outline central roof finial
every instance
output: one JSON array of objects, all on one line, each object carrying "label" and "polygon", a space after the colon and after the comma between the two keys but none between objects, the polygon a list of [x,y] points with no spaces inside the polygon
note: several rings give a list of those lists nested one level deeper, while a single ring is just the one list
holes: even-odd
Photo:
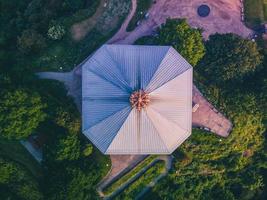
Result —
[{"label": "central roof finial", "polygon": [[147,107],[148,103],[150,102],[149,95],[142,90],[137,90],[139,91],[135,91],[131,94],[130,99],[129,98],[132,107],[137,107],[135,108],[139,111],[141,111],[141,109]]}]

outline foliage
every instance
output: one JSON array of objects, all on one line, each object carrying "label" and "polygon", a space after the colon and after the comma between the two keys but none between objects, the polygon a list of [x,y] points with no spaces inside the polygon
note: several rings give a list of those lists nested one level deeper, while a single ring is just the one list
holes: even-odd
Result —
[{"label": "foliage", "polygon": [[[265,130],[264,123],[266,120],[266,97],[265,93],[266,85],[266,69],[265,64],[261,67],[262,56],[256,44],[252,42],[231,34],[219,35],[210,36],[210,40],[206,42],[206,54],[195,69],[194,74],[195,83],[209,101],[220,111],[225,113],[232,122],[234,126],[232,131],[227,139],[222,139],[203,131],[194,129],[191,137],[174,153],[175,159],[174,167],[170,175],[154,187],[152,191],[145,196],[144,199],[256,199],[262,195],[263,188],[266,183],[263,174],[267,166],[265,148],[265,139],[263,134]],[[147,36],[136,41],[137,44],[156,44],[157,36]],[[228,82],[221,80],[228,76]]]},{"label": "foliage", "polygon": [[[231,120],[234,126],[229,136],[225,139],[219,138],[213,134],[200,130],[194,128],[191,137],[176,150],[173,169],[169,175],[152,189],[144,199],[193,199],[261,199],[263,188],[266,183],[263,173],[267,168],[267,159],[265,150],[266,146],[264,134],[266,128],[264,124],[265,113],[263,107],[266,101],[262,90],[265,83],[261,81],[267,78],[264,74],[264,68],[254,74],[247,75],[242,85],[237,81],[233,81],[231,84],[217,85],[212,82],[215,76],[215,71],[210,71],[210,76],[202,75],[203,66],[195,68],[194,75],[195,83],[202,92],[205,97]],[[217,51],[209,51],[207,46],[207,54],[210,54],[209,59],[218,53]],[[220,44],[222,41],[215,40]],[[221,76],[225,75],[221,72]],[[219,37],[225,37],[224,35]]]},{"label": "foliage", "polygon": [[232,34],[227,34],[219,35],[221,34],[216,34],[209,37],[211,38],[206,42],[206,54],[202,60],[199,65],[200,71],[203,72],[203,75],[210,78],[209,80],[215,83],[223,83],[230,80],[242,80],[246,76],[254,72],[259,65],[260,65],[262,61],[262,57],[258,49],[257,44],[251,41]]},{"label": "foliage", "polygon": [[81,170],[75,169],[71,171],[73,179],[72,179],[68,185],[68,190],[67,199],[87,200],[96,199],[97,199],[97,195],[94,184],[98,181],[97,176],[95,176],[94,172],[84,172]]},{"label": "foliage", "polygon": [[129,0],[111,0],[107,2],[107,8],[102,14],[97,21],[97,23],[96,30],[100,32],[101,34],[104,30],[104,32],[108,33],[112,32],[111,27],[114,27],[119,28],[120,27],[119,23],[120,24],[128,13],[130,9],[131,1]]},{"label": "foliage", "polygon": [[91,154],[92,156],[93,150],[93,145],[91,144],[87,144],[84,150],[83,151],[83,155],[86,157],[90,156]]},{"label": "foliage", "polygon": [[59,142],[54,148],[56,152],[55,159],[60,161],[64,160],[68,160],[70,161],[79,159],[80,155],[80,142],[77,137],[78,136],[68,136],[65,138],[63,138],[59,140]]},{"label": "foliage", "polygon": [[0,158],[0,192],[1,190],[0,197],[2,199],[14,199],[35,200],[39,200],[43,199],[43,197],[40,191],[38,183],[33,178],[24,168],[14,162],[12,162],[2,158]]},{"label": "foliage", "polygon": [[156,157],[155,155],[151,155],[149,156],[130,171],[120,178],[121,179],[116,180],[103,189],[103,191],[105,195],[109,195],[111,194],[117,189],[125,183],[130,180],[137,175],[140,171],[142,169],[150,164],[154,161]]},{"label": "foliage", "polygon": [[85,1],[81,0],[64,0],[62,4],[62,7],[67,10],[74,11],[81,9],[84,7]]},{"label": "foliage", "polygon": [[41,178],[42,174],[42,169],[40,165],[39,164],[27,150],[24,146],[23,147],[19,141],[8,140],[0,138],[0,157],[3,157],[13,161],[25,167],[29,171],[30,171],[33,176],[37,178]]},{"label": "foliage", "polygon": [[165,162],[161,160],[152,165],[144,174],[143,174],[128,187],[120,194],[114,199],[118,199],[127,200],[135,199],[140,192],[150,183],[161,174],[165,171]]},{"label": "foliage", "polygon": [[185,19],[167,19],[166,23],[162,25],[158,31],[157,42],[155,42],[159,45],[170,45],[174,47],[192,66],[195,66],[204,55],[205,53],[205,48],[202,39],[201,31],[197,29],[191,28],[187,23]]},{"label": "foliage", "polygon": [[46,105],[42,103],[40,96],[36,93],[31,93],[28,91],[19,89],[17,90],[8,92],[3,94],[2,98],[0,100],[0,128],[1,136],[10,139],[20,139],[28,137],[38,126],[44,120],[46,116],[43,110],[46,106]]},{"label": "foliage", "polygon": [[63,26],[59,25],[54,25],[50,27],[49,27],[47,35],[48,35],[48,37],[54,40],[60,40],[65,34],[65,30]]},{"label": "foliage", "polygon": [[137,45],[156,45],[156,37],[154,36],[146,36],[142,37],[136,40],[134,44]]},{"label": "foliage", "polygon": [[137,7],[134,15],[131,19],[126,29],[129,32],[134,30],[137,25],[137,22],[144,19],[145,16],[147,12],[151,6],[153,2],[153,0],[137,0]]},{"label": "foliage", "polygon": [[264,0],[245,0],[244,3],[245,20],[247,25],[250,27],[255,28],[262,23],[267,20],[267,2]]},{"label": "foliage", "polygon": [[[80,114],[77,110],[71,98],[67,96],[63,85],[51,80],[39,80],[34,76],[34,72],[46,70],[70,70],[88,56],[92,52],[101,45],[119,28],[120,24],[129,11],[130,5],[130,0],[112,0],[107,2],[107,6],[100,5],[100,0],[89,0],[83,1],[61,0],[46,1],[42,0],[8,1],[0,0],[1,7],[0,54],[0,78],[1,96],[0,129],[4,128],[1,120],[5,120],[2,111],[2,102],[12,102],[15,106],[11,113],[16,109],[22,115],[25,111],[25,116],[16,115],[12,117],[24,117],[20,120],[15,118],[13,122],[18,122],[22,124],[11,124],[17,126],[23,124],[26,128],[19,130],[20,134],[29,129],[31,120],[37,123],[38,120],[34,118],[35,110],[40,107],[35,97],[40,95],[42,100],[40,108],[46,117],[34,130],[36,134],[40,133],[45,136],[45,143],[43,149],[43,161],[39,168],[43,169],[43,174],[37,168],[28,157],[30,156],[17,141],[0,139],[0,145],[1,155],[7,156],[26,167],[38,177],[42,187],[44,199],[54,200],[77,199],[99,199],[96,189],[97,184],[111,167],[109,157],[103,155],[89,143],[87,138],[80,133]],[[92,18],[93,24],[88,24],[90,31],[81,42],[73,40],[70,31],[73,24],[80,22],[92,16],[98,7],[97,17]],[[45,40],[49,28],[54,21],[64,27],[66,34],[59,40]],[[19,199],[10,182],[4,186],[0,184],[1,199]],[[27,95],[27,100],[23,105],[24,96],[15,99],[14,92],[21,89],[16,88],[22,88]],[[4,101],[9,93],[14,96],[10,101]],[[2,198],[2,194],[9,194],[3,198]],[[30,190],[25,189],[30,196]],[[5,113],[8,107],[4,106]],[[23,112],[18,109],[24,108]]]},{"label": "foliage", "polygon": [[67,129],[69,133],[74,134],[78,134],[80,130],[80,118],[78,116],[80,115],[77,113],[71,113],[65,110],[63,109],[65,108],[59,108],[56,113],[56,117],[55,120],[56,124]]},{"label": "foliage", "polygon": [[93,148],[93,151],[90,156],[84,155],[84,150],[90,146],[88,143],[88,139],[83,136],[80,131],[80,114],[77,110],[72,98],[68,97],[63,85],[57,81],[45,80],[39,80],[35,82],[35,86],[42,95],[44,100],[48,106],[47,113],[49,117],[46,121],[38,130],[44,132],[47,136],[46,143],[43,149],[43,154],[44,180],[44,195],[46,199],[62,200],[69,199],[94,199],[98,198],[96,191],[96,187],[101,178],[106,174],[109,169],[110,165],[109,157],[102,155],[98,150]]},{"label": "foliage", "polygon": [[18,46],[20,50],[24,53],[37,53],[41,51],[46,45],[45,40],[42,35],[38,33],[34,30],[30,30],[32,29],[23,31],[21,36],[19,37],[18,38]]}]

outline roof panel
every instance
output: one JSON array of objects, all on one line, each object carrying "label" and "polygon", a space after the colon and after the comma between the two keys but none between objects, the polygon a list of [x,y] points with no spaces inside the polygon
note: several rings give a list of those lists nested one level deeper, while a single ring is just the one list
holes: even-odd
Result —
[{"label": "roof panel", "polygon": [[[164,46],[143,46],[121,45],[104,45],[88,60],[83,63],[82,86],[82,92],[83,132],[103,153],[110,154],[169,154],[178,146],[190,135],[191,131],[192,87],[192,68],[173,48]],[[129,98],[133,91],[143,89],[149,94],[151,101],[146,108],[139,111],[130,107]]]},{"label": "roof panel", "polygon": [[178,54],[176,50],[172,48],[170,48],[166,55],[163,59],[157,70],[153,76],[147,87],[146,86],[145,90],[148,94],[161,86],[167,82],[178,76],[187,70],[191,68],[191,65],[179,54]]}]

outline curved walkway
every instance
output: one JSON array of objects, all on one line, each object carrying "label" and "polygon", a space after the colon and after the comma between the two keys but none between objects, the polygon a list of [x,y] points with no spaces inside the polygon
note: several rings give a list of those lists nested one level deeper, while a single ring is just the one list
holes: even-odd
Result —
[{"label": "curved walkway", "polygon": [[[131,32],[121,31],[116,34],[108,43],[112,43],[114,42],[122,44],[131,44],[139,38],[143,36],[150,35],[163,23],[165,22],[167,18],[186,18],[191,26],[203,29],[203,38],[208,39],[209,35],[216,33],[235,33],[243,37],[248,37],[252,34],[252,30],[246,27],[241,20],[241,4],[240,0],[183,0],[158,0],[148,11],[150,15],[148,20],[143,20],[139,26],[135,30]],[[197,8],[202,4],[207,4],[211,9],[210,15],[206,17],[201,17],[197,15]]]},{"label": "curved walkway", "polygon": [[127,31],[126,30],[128,25],[130,21],[134,15],[136,11],[137,5],[137,0],[133,0],[131,1],[132,3],[132,7],[130,12],[126,19],[123,23],[122,25],[115,35],[110,39],[109,39],[107,43],[113,44],[111,43],[116,43],[116,41],[124,40],[127,35]]}]

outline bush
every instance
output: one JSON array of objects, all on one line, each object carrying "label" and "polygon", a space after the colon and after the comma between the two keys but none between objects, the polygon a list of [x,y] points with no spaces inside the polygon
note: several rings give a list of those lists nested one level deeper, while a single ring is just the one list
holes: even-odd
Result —
[{"label": "bush", "polygon": [[47,106],[41,102],[40,96],[36,93],[31,93],[27,91],[23,90],[15,90],[15,91],[4,93],[2,97],[0,97],[0,133],[2,137],[9,139],[22,139],[27,137],[31,134],[46,117],[46,115],[42,110]]},{"label": "bush", "polygon": [[35,30],[30,29],[28,30],[23,31],[21,36],[19,37],[18,38],[18,47],[20,51],[27,54],[30,53],[37,53],[41,51],[46,45],[45,40],[42,35],[36,32]]},{"label": "bush", "polygon": [[59,25],[55,25],[51,26],[48,30],[48,34],[47,32],[48,37],[52,39],[53,40],[58,40],[62,39],[62,38],[65,34],[65,30],[63,26]]},{"label": "bush", "polygon": [[83,155],[87,157],[91,155],[93,152],[93,145],[91,144],[87,144],[86,147],[83,152]]},{"label": "bush", "polygon": [[60,139],[56,145],[55,148],[55,160],[60,161],[66,160],[69,161],[75,160],[79,159],[80,155],[80,151],[81,147],[80,142],[77,136],[73,135],[75,136],[68,136]]}]

